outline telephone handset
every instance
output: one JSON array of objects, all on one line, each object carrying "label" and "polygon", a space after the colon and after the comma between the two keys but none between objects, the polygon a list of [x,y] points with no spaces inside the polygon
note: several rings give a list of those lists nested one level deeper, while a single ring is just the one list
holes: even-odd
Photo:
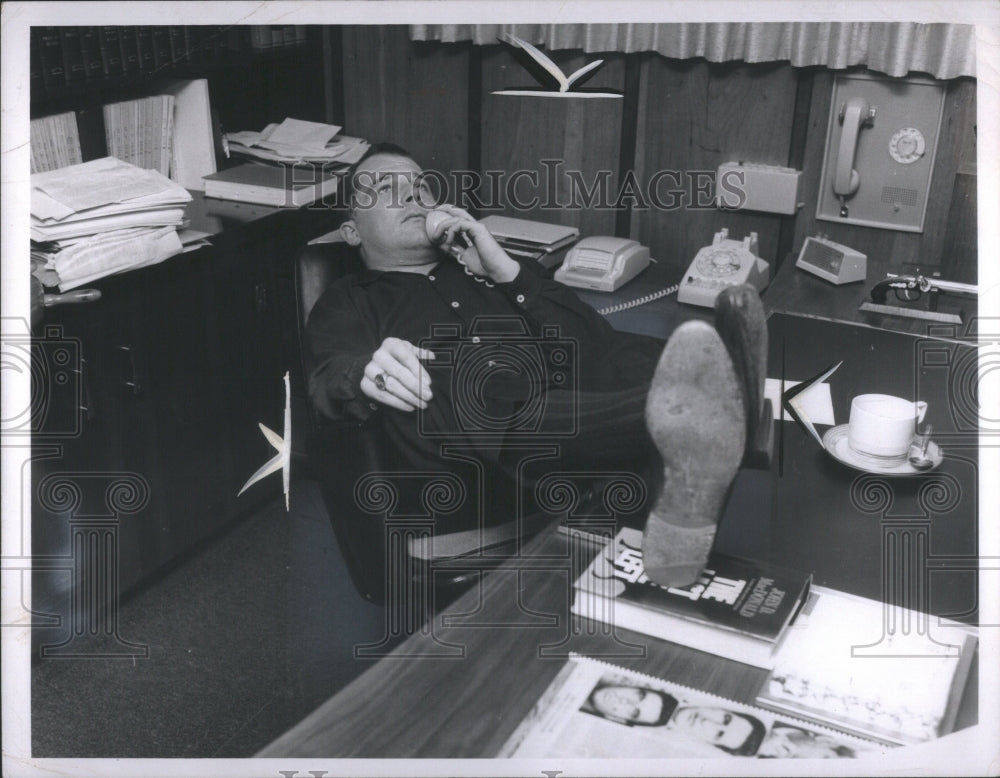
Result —
[{"label": "telephone handset", "polygon": [[862,129],[873,125],[876,111],[864,97],[853,96],[841,107],[840,118],[842,126],[835,168],[833,187],[834,194],[838,196],[840,201],[840,215],[845,218],[849,215],[845,200],[856,193],[860,185],[860,176],[854,165],[859,137]]},{"label": "telephone handset", "polygon": [[[466,255],[471,254],[478,263],[479,256],[475,247],[467,237],[461,232],[456,232],[455,241],[449,246],[440,246],[453,256],[463,268],[465,274],[488,287],[494,287],[493,283],[486,278],[475,273],[468,267]],[[442,221],[453,217],[448,212],[440,210],[432,210],[425,216],[425,230],[428,237],[435,244],[444,239],[434,237]]]},{"label": "telephone handset", "polygon": [[678,301],[684,303],[712,307],[719,292],[730,286],[749,283],[761,292],[769,282],[769,264],[757,256],[757,234],[753,232],[741,241],[728,239],[728,228],[723,228],[714,237],[712,244],[699,250],[679,286]]}]

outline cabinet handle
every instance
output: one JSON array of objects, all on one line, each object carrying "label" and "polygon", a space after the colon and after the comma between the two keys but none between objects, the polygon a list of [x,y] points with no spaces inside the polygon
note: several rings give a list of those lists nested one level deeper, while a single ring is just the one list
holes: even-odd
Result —
[{"label": "cabinet handle", "polygon": [[80,399],[79,410],[89,422],[94,419],[95,413],[92,403],[89,382],[89,376],[86,359],[81,356],[79,366],[76,371],[80,378]]},{"label": "cabinet handle", "polygon": [[130,374],[123,379],[123,385],[130,388],[134,396],[139,396],[142,392],[142,385],[137,368],[137,363],[134,352],[132,347],[127,345],[120,345],[115,347],[127,357]]}]

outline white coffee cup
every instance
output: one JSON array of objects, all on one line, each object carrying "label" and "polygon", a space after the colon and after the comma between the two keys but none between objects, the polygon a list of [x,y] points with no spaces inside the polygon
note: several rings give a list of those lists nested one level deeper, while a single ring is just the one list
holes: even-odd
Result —
[{"label": "white coffee cup", "polygon": [[848,444],[855,451],[865,455],[890,458],[901,458],[905,456],[916,431],[916,425],[923,421],[928,403],[920,401],[915,402],[884,394],[865,394],[857,396],[852,400],[848,431]]}]

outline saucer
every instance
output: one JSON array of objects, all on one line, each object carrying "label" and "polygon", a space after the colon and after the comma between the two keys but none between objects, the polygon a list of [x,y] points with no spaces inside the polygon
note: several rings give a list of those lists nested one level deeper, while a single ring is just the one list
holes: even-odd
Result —
[{"label": "saucer", "polygon": [[870,473],[881,474],[896,474],[900,475],[917,474],[929,472],[938,467],[943,459],[943,453],[936,443],[930,441],[927,448],[927,455],[933,463],[931,467],[919,470],[909,463],[906,456],[889,459],[863,454],[852,449],[848,442],[848,424],[843,424],[829,429],[823,436],[823,446],[838,461],[855,469]]}]

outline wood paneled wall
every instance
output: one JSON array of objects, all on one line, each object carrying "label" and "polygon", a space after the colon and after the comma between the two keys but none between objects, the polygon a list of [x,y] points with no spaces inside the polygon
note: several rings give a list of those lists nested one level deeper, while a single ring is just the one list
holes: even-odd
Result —
[{"label": "wood paneled wall", "polygon": [[[679,278],[701,246],[711,243],[716,232],[726,226],[730,239],[741,239],[756,231],[760,255],[774,264],[782,219],[779,215],[718,210],[712,201],[715,170],[722,163],[733,160],[785,166],[789,159],[797,75],[792,68],[778,64],[748,65],[740,63],[714,64],[703,61],[677,61],[654,55],[644,55],[640,92],[636,170],[640,181],[647,182],[661,171],[673,171],[680,183],[679,206],[668,210],[654,208],[633,211],[632,234]],[[710,187],[707,193],[702,188],[707,181]]]},{"label": "wood paneled wall", "polygon": [[[607,179],[610,192],[617,191],[624,98],[553,98],[491,94],[497,89],[531,86],[532,80],[504,47],[484,47],[483,60],[482,162],[484,171],[499,171],[509,177],[517,171],[539,172],[537,186],[525,177],[518,180],[512,203],[504,186],[501,190],[501,205],[511,215],[576,226],[584,236],[614,234],[615,212],[604,208],[582,208],[576,194],[593,188],[595,182]],[[609,54],[596,76],[587,82],[587,87],[623,91],[625,66],[624,55]],[[556,52],[555,62],[570,74],[590,60],[578,53]],[[578,174],[582,187],[571,182],[571,174]]]},{"label": "wood paneled wall", "polygon": [[[775,267],[808,236],[821,233],[873,256],[889,254],[904,272],[916,266],[954,280],[976,281],[975,79],[949,81],[925,232],[916,234],[816,221],[815,214],[833,75],[823,68],[794,68],[786,63],[709,63],[703,60],[672,60],[653,53],[593,55],[571,50],[550,53],[566,73],[601,55],[607,60],[586,86],[627,91],[624,99],[563,99],[492,95],[493,90],[530,85],[533,81],[506,46],[410,42],[405,27],[336,27],[342,36],[345,131],[372,139],[394,140],[410,149],[426,167],[446,172],[471,166],[481,171],[535,170],[544,183],[547,160],[561,160],[555,210],[536,205],[520,213],[531,218],[579,226],[583,235],[615,234],[617,221],[634,238],[650,246],[664,279],[678,280],[695,253],[724,226],[736,240],[757,231],[760,254]],[[803,170],[802,207],[795,216],[717,210],[710,204],[714,185],[704,187],[719,164],[731,160],[794,166]],[[576,171],[588,186],[606,169],[612,198],[623,193],[627,219],[618,219],[620,209],[580,208],[566,202],[568,171]],[[658,173],[660,202],[671,207],[643,207],[641,196]],[[633,171],[641,198],[621,189],[627,172]],[[529,197],[534,188],[523,180],[517,196]],[[629,99],[638,100],[638,111],[629,112]],[[627,84],[630,67],[639,77]],[[510,205],[501,188],[501,205]]]},{"label": "wood paneled wall", "polygon": [[468,167],[468,100],[471,45],[410,42],[406,26],[353,26],[342,28],[344,115],[336,123],[343,123],[345,133],[365,138],[373,142],[388,141],[403,146],[428,169],[449,171]]}]

